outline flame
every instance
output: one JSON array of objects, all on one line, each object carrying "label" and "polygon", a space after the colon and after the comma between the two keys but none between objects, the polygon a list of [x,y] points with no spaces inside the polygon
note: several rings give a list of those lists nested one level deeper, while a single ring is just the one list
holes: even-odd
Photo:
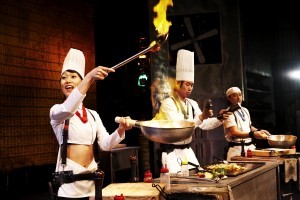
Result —
[{"label": "flame", "polygon": [[169,27],[173,24],[169,21],[167,21],[166,16],[167,7],[169,6],[173,7],[173,3],[172,0],[160,0],[158,4],[155,7],[154,5],[153,11],[157,13],[157,17],[155,17],[153,22],[156,29],[159,35],[163,34],[167,34],[169,31]]},{"label": "flame", "polygon": [[[160,112],[158,104],[159,106],[163,100],[167,97],[172,96],[174,91],[173,90],[175,82],[175,80],[174,78],[166,77],[163,76],[162,78],[158,79],[155,80],[151,85],[151,97],[152,107],[156,110],[158,111],[153,119],[154,120],[167,120],[167,118],[163,112]],[[155,99],[154,97],[155,95]]]}]

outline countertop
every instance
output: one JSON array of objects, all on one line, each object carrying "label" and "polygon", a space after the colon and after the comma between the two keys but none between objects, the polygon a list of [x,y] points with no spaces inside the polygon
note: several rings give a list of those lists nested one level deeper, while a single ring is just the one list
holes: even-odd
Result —
[{"label": "countertop", "polygon": [[[278,191],[276,179],[276,173],[279,162],[259,161],[239,161],[237,162],[252,163],[256,162],[263,163],[263,165],[257,168],[240,175],[226,178],[227,179],[222,179],[218,182],[198,180],[196,177],[193,179],[182,179],[182,181],[178,182],[178,178],[171,177],[171,190],[164,190],[164,184],[158,183],[159,179],[154,179],[154,184],[157,184],[161,186],[162,190],[155,188],[152,183],[112,183],[103,189],[103,200],[112,200],[114,196],[123,194],[126,200],[131,199],[148,200],[152,199],[161,200],[166,199],[162,196],[167,196],[173,199],[179,200],[184,199],[184,200],[197,198],[231,200],[242,198],[246,200],[254,200],[258,199],[271,200],[277,199]],[[258,183],[264,185],[264,187],[257,187]]]},{"label": "countertop", "polygon": [[[207,195],[202,198],[213,199],[232,200],[240,198],[246,200],[254,200],[259,199],[272,200],[277,199],[279,194],[278,191],[279,190],[276,178],[277,174],[278,162],[270,162],[266,161],[264,165],[258,168],[240,175],[220,180],[218,183],[201,181],[186,181],[185,183],[177,184],[172,184],[172,178],[171,181],[171,189],[165,191],[166,194],[172,196],[179,194],[192,195]],[[242,162],[252,163],[258,161],[237,161]],[[257,187],[257,185],[264,185],[264,187]]]}]

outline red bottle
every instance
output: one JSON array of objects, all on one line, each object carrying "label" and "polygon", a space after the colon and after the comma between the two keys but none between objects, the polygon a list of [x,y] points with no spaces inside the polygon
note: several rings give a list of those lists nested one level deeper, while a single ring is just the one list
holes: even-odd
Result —
[{"label": "red bottle", "polygon": [[247,157],[252,157],[252,152],[249,148],[247,151]]},{"label": "red bottle", "polygon": [[116,195],[115,194],[114,200],[125,200],[125,196],[124,198],[123,194],[119,195],[120,196]]},{"label": "red bottle", "polygon": [[152,183],[153,180],[151,171],[149,170],[147,170],[144,174],[144,182],[147,183]]}]

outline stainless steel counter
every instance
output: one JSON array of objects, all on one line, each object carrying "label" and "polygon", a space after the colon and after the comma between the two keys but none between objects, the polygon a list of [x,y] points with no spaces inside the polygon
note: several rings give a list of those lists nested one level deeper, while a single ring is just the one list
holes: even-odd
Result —
[{"label": "stainless steel counter", "polygon": [[274,162],[279,164],[279,170],[278,174],[279,180],[279,188],[278,190],[281,195],[280,199],[284,199],[284,197],[290,196],[300,191],[300,159],[298,151],[294,154],[290,154],[278,156],[254,156],[250,158],[246,157],[240,157],[240,156],[232,158],[232,161],[263,161]]},{"label": "stainless steel counter", "polygon": [[188,199],[187,196],[197,196],[202,195],[206,196],[205,199],[210,199],[234,200],[256,200],[260,199],[269,200],[280,199],[280,195],[278,192],[278,187],[279,183],[278,178],[278,168],[279,164],[276,162],[270,162],[266,161],[264,165],[258,168],[243,174],[233,177],[228,177],[227,179],[221,180],[217,183],[209,181],[202,181],[192,180],[184,181],[180,184],[174,184],[171,177],[171,189],[164,192],[173,199],[181,199],[179,194],[185,194],[182,199]]}]

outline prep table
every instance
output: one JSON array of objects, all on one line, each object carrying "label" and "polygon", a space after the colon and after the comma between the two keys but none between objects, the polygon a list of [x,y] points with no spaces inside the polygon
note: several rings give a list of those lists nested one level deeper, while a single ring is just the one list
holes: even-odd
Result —
[{"label": "prep table", "polygon": [[[212,181],[198,181],[197,179],[183,180],[180,184],[177,177],[175,181],[171,176],[171,189],[162,191],[172,200],[176,200],[183,199],[181,200],[198,199],[202,199],[239,200],[241,199],[246,200],[255,200],[257,199],[272,200],[281,198],[278,192],[278,168],[279,164],[276,162],[265,162],[262,166],[253,170],[240,175],[221,180],[216,183]],[[126,199],[148,199],[147,192],[151,191],[155,193],[152,197],[156,200],[158,198],[164,200],[163,195],[157,195],[159,191],[149,183],[136,183],[133,185],[135,190],[128,193],[131,183],[114,183],[103,189],[103,199],[113,199],[114,196],[122,193]],[[154,182],[158,182],[158,179],[154,179]]]},{"label": "prep table", "polygon": [[238,162],[241,161],[246,161],[273,162],[279,164],[277,178],[278,176],[279,181],[278,185],[278,189],[280,197],[277,199],[281,199],[286,196],[291,196],[295,192],[300,190],[300,153],[295,151],[295,149],[275,150],[271,150],[273,151],[267,153],[268,149],[261,150],[257,150],[252,157],[245,157],[237,156],[232,158],[232,161]]}]

